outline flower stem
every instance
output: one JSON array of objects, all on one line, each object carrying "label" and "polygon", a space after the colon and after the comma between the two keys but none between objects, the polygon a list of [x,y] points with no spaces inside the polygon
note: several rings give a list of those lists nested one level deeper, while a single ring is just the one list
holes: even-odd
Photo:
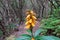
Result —
[{"label": "flower stem", "polygon": [[31,35],[33,38],[33,28],[32,25],[30,29],[32,34]]}]

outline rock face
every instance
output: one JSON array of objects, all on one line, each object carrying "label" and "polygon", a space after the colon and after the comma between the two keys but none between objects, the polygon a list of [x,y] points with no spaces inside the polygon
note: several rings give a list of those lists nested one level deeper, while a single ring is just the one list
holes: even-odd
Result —
[{"label": "rock face", "polygon": [[25,10],[33,10],[37,13],[37,17],[41,18],[46,17],[48,17],[48,12],[50,8],[49,5],[49,1],[47,0],[25,0],[25,2],[22,9],[23,13]]}]

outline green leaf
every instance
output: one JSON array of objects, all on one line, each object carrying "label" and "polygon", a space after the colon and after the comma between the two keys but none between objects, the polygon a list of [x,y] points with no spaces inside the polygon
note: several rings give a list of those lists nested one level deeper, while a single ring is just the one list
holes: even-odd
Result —
[{"label": "green leaf", "polygon": [[22,34],[21,37],[26,38],[30,38],[32,37],[28,34]]},{"label": "green leaf", "polygon": [[36,40],[40,40],[41,36],[40,37],[39,35],[35,37]]},{"label": "green leaf", "polygon": [[36,38],[35,36],[36,40],[60,40],[60,38],[53,36],[37,36]]},{"label": "green leaf", "polygon": [[15,38],[15,40],[24,40],[20,38],[19,38]]},{"label": "green leaf", "polygon": [[34,33],[34,37],[38,36],[40,33],[44,31],[43,29],[39,29]]},{"label": "green leaf", "polygon": [[27,30],[27,31],[31,36],[31,33],[32,35],[31,30]]},{"label": "green leaf", "polygon": [[16,38],[15,40],[30,40],[31,38],[31,36],[27,34],[22,34],[20,38]]},{"label": "green leaf", "polygon": [[30,40],[30,38],[24,38],[20,37],[22,38],[15,38],[15,40]]},{"label": "green leaf", "polygon": [[41,35],[40,40],[60,40],[60,38],[53,36],[42,36]]},{"label": "green leaf", "polygon": [[28,34],[22,34],[21,36],[32,37]]}]

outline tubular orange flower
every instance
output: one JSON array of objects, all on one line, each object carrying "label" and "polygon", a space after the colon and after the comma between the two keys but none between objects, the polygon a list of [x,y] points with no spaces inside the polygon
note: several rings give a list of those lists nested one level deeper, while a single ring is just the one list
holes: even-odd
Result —
[{"label": "tubular orange flower", "polygon": [[35,40],[33,37],[31,40]]},{"label": "tubular orange flower", "polygon": [[30,18],[30,15],[27,15],[26,19]]},{"label": "tubular orange flower", "polygon": [[30,18],[29,23],[32,23],[32,19],[31,20]]},{"label": "tubular orange flower", "polygon": [[24,28],[29,29],[30,29],[30,24],[27,24],[29,25],[25,25],[27,26]]},{"label": "tubular orange flower", "polygon": [[26,25],[30,24],[29,23],[28,20],[25,24]]},{"label": "tubular orange flower", "polygon": [[33,19],[38,19],[34,16],[32,16]]},{"label": "tubular orange flower", "polygon": [[27,15],[26,20],[27,21],[31,20],[30,19],[30,15]]},{"label": "tubular orange flower", "polygon": [[26,17],[26,21],[29,21],[31,19],[29,18],[27,19]]},{"label": "tubular orange flower", "polygon": [[33,28],[35,25],[35,23],[33,22],[31,24]]},{"label": "tubular orange flower", "polygon": [[30,13],[35,16],[36,15],[31,9]]}]

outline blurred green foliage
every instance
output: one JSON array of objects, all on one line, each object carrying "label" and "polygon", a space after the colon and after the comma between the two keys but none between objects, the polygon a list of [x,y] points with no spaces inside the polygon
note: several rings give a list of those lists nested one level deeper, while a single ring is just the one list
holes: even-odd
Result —
[{"label": "blurred green foliage", "polygon": [[49,12],[51,12],[48,18],[46,19],[47,18],[41,20],[43,21],[39,22],[41,23],[40,28],[41,29],[46,30],[48,30],[42,33],[46,35],[49,35],[47,34],[56,36],[60,37],[60,7],[57,3],[56,1],[52,0],[53,2],[53,6],[57,7],[56,8],[52,7],[52,11]]},{"label": "blurred green foliage", "polygon": [[[4,33],[3,33],[5,30],[6,35],[5,33],[5,36],[9,36],[14,30],[16,28],[17,28],[15,24],[14,23],[10,23],[10,24],[4,27],[7,29],[3,30],[3,28],[0,29],[0,36],[4,36]],[[0,25],[0,27],[1,27],[1,26]]]},{"label": "blurred green foliage", "polygon": [[3,35],[1,29],[0,32],[0,36],[2,36]]},{"label": "blurred green foliage", "polygon": [[60,19],[54,18],[47,18],[49,19],[44,19],[41,21],[41,25],[40,25],[42,29],[49,31],[47,30],[50,29],[55,31],[51,33],[54,34],[58,35],[59,34],[60,36]]},{"label": "blurred green foliage", "polygon": [[60,18],[60,7],[57,8],[52,10],[54,11],[52,13],[53,17],[58,18]]}]

